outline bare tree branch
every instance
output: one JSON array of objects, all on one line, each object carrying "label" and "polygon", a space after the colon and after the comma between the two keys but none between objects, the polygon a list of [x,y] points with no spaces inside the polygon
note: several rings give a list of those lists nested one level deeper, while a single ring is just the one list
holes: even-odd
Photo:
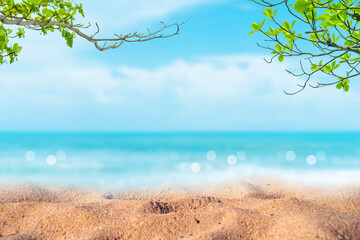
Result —
[{"label": "bare tree branch", "polygon": [[[55,21],[45,21],[31,20],[27,20],[23,18],[16,17],[16,19],[9,19],[2,14],[0,14],[0,22],[4,24],[10,25],[14,25],[28,27],[35,27],[39,26],[56,27],[66,28],[70,30],[75,32],[76,34],[90,42],[94,43],[95,46],[98,50],[103,51],[110,49],[115,49],[121,46],[125,42],[143,42],[155,39],[162,38],[166,38],[174,36],[179,34],[180,26],[186,22],[179,23],[175,23],[167,25],[161,21],[162,26],[161,28],[153,32],[152,33],[149,29],[147,34],[140,34],[136,32],[134,33],[123,35],[116,35],[116,38],[94,38],[99,32],[99,27],[96,23],[97,30],[94,34],[90,36],[84,33],[80,29],[82,25],[78,25],[66,24],[61,22]],[[168,29],[170,28],[174,28],[173,32],[169,34],[163,34],[164,30]],[[102,46],[98,45],[102,42],[105,43],[109,42],[113,42],[113,44],[106,46]]]}]

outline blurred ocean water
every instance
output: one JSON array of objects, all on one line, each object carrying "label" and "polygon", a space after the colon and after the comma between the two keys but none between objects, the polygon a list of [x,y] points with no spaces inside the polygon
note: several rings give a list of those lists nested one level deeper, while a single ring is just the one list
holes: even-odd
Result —
[{"label": "blurred ocean water", "polygon": [[124,189],[142,187],[156,187],[164,185],[200,185],[222,184],[233,181],[255,177],[261,178],[274,177],[316,184],[360,183],[360,133],[0,133],[0,184],[6,185],[17,184],[34,184],[58,186],[75,186],[99,189]]}]

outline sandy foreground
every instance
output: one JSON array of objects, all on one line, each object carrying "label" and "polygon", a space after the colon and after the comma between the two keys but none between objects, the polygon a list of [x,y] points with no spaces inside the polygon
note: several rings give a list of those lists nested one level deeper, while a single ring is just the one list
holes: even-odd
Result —
[{"label": "sandy foreground", "polygon": [[0,187],[0,233],[1,239],[147,239],[293,239],[360,239],[360,186],[329,188],[312,188],[279,183],[259,182],[249,181],[226,187],[220,187],[198,190],[180,189],[111,193],[105,193],[93,192],[75,189],[50,189],[38,187]]}]

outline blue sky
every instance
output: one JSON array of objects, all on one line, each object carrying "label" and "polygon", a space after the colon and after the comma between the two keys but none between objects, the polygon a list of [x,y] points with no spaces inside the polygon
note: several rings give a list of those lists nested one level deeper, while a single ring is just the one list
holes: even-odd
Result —
[{"label": "blue sky", "polygon": [[144,43],[126,44],[114,51],[98,52],[91,44],[77,37],[73,49],[68,48],[58,33],[44,37],[36,33],[27,32],[27,38],[22,41],[23,49],[18,63],[0,66],[0,131],[317,131],[360,131],[360,99],[359,88],[354,83],[350,93],[344,93],[333,88],[309,89],[295,96],[284,95],[283,90],[295,90],[298,81],[285,72],[286,68],[295,69],[299,63],[293,59],[282,63],[267,64],[261,59],[268,54],[255,45],[264,39],[259,33],[248,37],[251,23],[262,18],[262,9],[245,0],[170,0],[137,0],[129,1],[109,0],[105,1],[94,0],[84,2],[86,19],[81,21],[98,22],[104,36],[114,34],[160,28],[159,22],[180,22],[192,18],[181,28],[181,34],[173,38],[157,40]]}]

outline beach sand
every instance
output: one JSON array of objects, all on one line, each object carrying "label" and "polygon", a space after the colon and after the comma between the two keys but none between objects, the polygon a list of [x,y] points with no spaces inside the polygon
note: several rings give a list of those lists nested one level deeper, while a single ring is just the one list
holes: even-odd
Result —
[{"label": "beach sand", "polygon": [[0,191],[0,233],[1,239],[154,239],[307,239],[360,239],[360,186],[353,186],[332,188],[299,186],[273,182],[259,181],[248,181],[223,187],[209,188],[200,190],[190,189],[177,189],[110,193],[93,192],[75,189],[52,189],[37,187],[22,186],[2,187]]}]

